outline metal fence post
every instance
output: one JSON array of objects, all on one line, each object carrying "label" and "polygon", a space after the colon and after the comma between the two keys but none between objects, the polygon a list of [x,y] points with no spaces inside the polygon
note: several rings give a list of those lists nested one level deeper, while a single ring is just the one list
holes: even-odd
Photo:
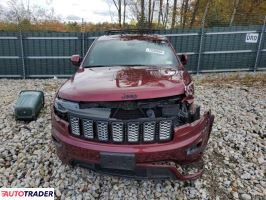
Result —
[{"label": "metal fence post", "polygon": [[84,20],[82,17],[82,56],[83,58],[85,54],[84,50],[85,52],[85,31]]},{"label": "metal fence post", "polygon": [[197,74],[197,75],[199,74],[201,59],[202,49],[204,34],[204,29],[206,17],[208,13],[209,8],[211,1],[212,0],[208,0],[205,9],[201,24],[201,33],[200,44],[198,56]]},{"label": "metal fence post", "polygon": [[26,77],[25,65],[24,54],[23,38],[23,37],[20,25],[19,26],[20,41],[21,54],[22,66],[22,74],[24,80]]},{"label": "metal fence post", "polygon": [[266,22],[266,14],[264,18],[264,22],[263,24],[261,33],[259,42],[257,51],[256,58],[254,66],[254,72],[256,72],[258,63],[259,61],[261,50],[262,40],[264,35]]},{"label": "metal fence post", "polygon": [[82,57],[84,57],[85,53],[84,50],[85,52],[85,40],[84,31],[82,34],[82,55],[83,53]]},{"label": "metal fence post", "polygon": [[197,75],[199,74],[201,59],[202,51],[202,47],[204,35],[204,29],[205,19],[203,19],[203,21],[201,25],[201,34],[199,48],[198,56],[197,69]]}]

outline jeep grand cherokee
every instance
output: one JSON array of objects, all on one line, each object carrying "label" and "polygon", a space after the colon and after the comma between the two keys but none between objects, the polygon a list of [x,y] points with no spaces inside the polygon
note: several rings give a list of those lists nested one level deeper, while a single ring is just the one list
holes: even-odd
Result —
[{"label": "jeep grand cherokee", "polygon": [[187,60],[185,55],[178,55],[166,37],[153,34],[135,33],[122,33],[102,36],[96,39],[89,49],[83,60],[78,54],[71,57],[72,63],[78,67],[75,74],[61,86],[56,95],[52,111],[52,137],[57,149],[57,153],[62,162],[67,164],[83,166],[99,172],[123,176],[139,178],[167,178],[185,180],[198,178],[203,173],[202,154],[208,141],[214,119],[209,110],[200,116],[200,107],[194,104],[194,86],[191,77],[184,67]]}]

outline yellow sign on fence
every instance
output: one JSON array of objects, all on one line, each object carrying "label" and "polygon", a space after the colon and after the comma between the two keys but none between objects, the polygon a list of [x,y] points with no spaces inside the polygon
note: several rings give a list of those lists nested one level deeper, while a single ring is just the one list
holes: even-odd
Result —
[{"label": "yellow sign on fence", "polygon": [[85,32],[85,26],[83,24],[81,27],[81,32]]}]

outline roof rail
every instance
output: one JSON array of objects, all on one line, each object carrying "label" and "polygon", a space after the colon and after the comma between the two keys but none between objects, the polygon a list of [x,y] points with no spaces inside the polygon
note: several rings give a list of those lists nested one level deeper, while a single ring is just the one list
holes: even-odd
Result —
[{"label": "roof rail", "polygon": [[158,34],[159,30],[157,29],[112,29],[114,30],[109,30],[105,31],[106,36],[107,35],[118,34],[128,34],[132,33],[139,34],[155,34],[157,32]]}]

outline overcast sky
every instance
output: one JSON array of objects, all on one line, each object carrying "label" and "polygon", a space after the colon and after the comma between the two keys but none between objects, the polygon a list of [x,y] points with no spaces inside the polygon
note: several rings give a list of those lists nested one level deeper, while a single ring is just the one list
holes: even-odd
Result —
[{"label": "overcast sky", "polygon": [[[29,0],[32,6],[33,4],[38,5],[42,7],[50,8],[54,8],[56,15],[60,15],[63,19],[67,21],[72,19],[73,20],[80,21],[82,17],[87,22],[95,22],[93,23],[102,22],[112,22],[112,20],[110,14],[110,9],[114,14],[115,10],[115,6],[108,6],[107,0]],[[8,0],[0,0],[0,4],[6,8],[7,4]],[[21,0],[26,3],[28,0]]]}]

